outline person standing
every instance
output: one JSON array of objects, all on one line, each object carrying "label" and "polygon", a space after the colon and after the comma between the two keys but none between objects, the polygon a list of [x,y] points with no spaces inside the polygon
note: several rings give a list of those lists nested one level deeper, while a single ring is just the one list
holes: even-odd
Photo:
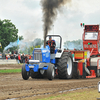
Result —
[{"label": "person standing", "polygon": [[7,58],[5,56],[5,52],[3,51],[2,55],[2,59],[3,59]]},{"label": "person standing", "polygon": [[8,49],[7,53],[10,53],[10,49]]},{"label": "person standing", "polygon": [[29,53],[29,61],[31,59],[31,55]]},{"label": "person standing", "polygon": [[16,49],[15,53],[18,54],[18,50]]},{"label": "person standing", "polygon": [[21,62],[21,58],[19,53],[18,55],[18,64],[22,63]]},{"label": "person standing", "polygon": [[25,59],[24,52],[21,57],[21,62],[24,63],[25,63]]}]

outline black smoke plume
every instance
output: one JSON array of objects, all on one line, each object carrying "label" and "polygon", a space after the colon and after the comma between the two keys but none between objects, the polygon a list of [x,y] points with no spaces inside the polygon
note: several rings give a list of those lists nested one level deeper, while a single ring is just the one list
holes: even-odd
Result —
[{"label": "black smoke plume", "polygon": [[43,23],[44,37],[44,48],[45,46],[45,41],[47,40],[45,40],[48,33],[48,31],[50,31],[52,27],[53,23],[57,16],[57,12],[61,7],[62,6],[71,1],[72,0],[41,0],[41,4],[43,12],[43,19],[44,25]]}]

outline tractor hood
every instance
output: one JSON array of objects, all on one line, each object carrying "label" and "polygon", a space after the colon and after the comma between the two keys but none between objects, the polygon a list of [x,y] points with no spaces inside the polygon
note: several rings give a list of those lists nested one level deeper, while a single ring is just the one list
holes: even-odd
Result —
[{"label": "tractor hood", "polygon": [[38,60],[42,63],[50,63],[50,50],[49,46],[46,46],[46,48],[35,48],[33,51],[33,58],[34,60]]}]

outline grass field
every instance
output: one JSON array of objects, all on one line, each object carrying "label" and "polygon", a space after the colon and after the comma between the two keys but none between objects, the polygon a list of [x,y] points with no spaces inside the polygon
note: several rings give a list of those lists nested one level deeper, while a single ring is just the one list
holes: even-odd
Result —
[{"label": "grass field", "polygon": [[21,69],[3,69],[5,70],[0,70],[0,73],[20,73],[21,71]]},{"label": "grass field", "polygon": [[95,89],[86,89],[74,91],[67,93],[69,92],[62,94],[61,94],[54,96],[49,97],[41,99],[36,99],[39,100],[100,100],[100,93],[98,93],[98,89],[94,88]]}]

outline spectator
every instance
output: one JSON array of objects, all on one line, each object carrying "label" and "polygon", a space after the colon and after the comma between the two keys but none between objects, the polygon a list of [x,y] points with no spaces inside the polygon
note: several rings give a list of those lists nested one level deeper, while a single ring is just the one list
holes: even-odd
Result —
[{"label": "spectator", "polygon": [[18,64],[21,63],[21,58],[19,53],[18,56]]},{"label": "spectator", "polygon": [[2,57],[2,53],[0,51],[0,60]]},{"label": "spectator", "polygon": [[12,49],[12,54],[14,54],[14,51]]},{"label": "spectator", "polygon": [[14,52],[14,59],[16,59],[16,55],[17,55],[15,51]]},{"label": "spectator", "polygon": [[5,56],[5,52],[3,51],[2,55],[2,59],[3,59],[7,58]]},{"label": "spectator", "polygon": [[15,55],[15,59],[18,60],[18,55]]},{"label": "spectator", "polygon": [[8,53],[6,56],[6,59],[10,59],[10,57]]},{"label": "spectator", "polygon": [[31,59],[31,55],[29,55],[29,61]]},{"label": "spectator", "polygon": [[27,54],[25,57],[25,63],[27,63],[29,61],[28,56]]},{"label": "spectator", "polygon": [[25,63],[25,59],[24,52],[21,57],[21,62],[24,63]]},{"label": "spectator", "polygon": [[14,55],[12,53],[10,57],[12,59],[14,59]]},{"label": "spectator", "polygon": [[7,53],[10,53],[10,49],[8,49]]},{"label": "spectator", "polygon": [[15,53],[18,54],[18,50],[16,49]]}]

